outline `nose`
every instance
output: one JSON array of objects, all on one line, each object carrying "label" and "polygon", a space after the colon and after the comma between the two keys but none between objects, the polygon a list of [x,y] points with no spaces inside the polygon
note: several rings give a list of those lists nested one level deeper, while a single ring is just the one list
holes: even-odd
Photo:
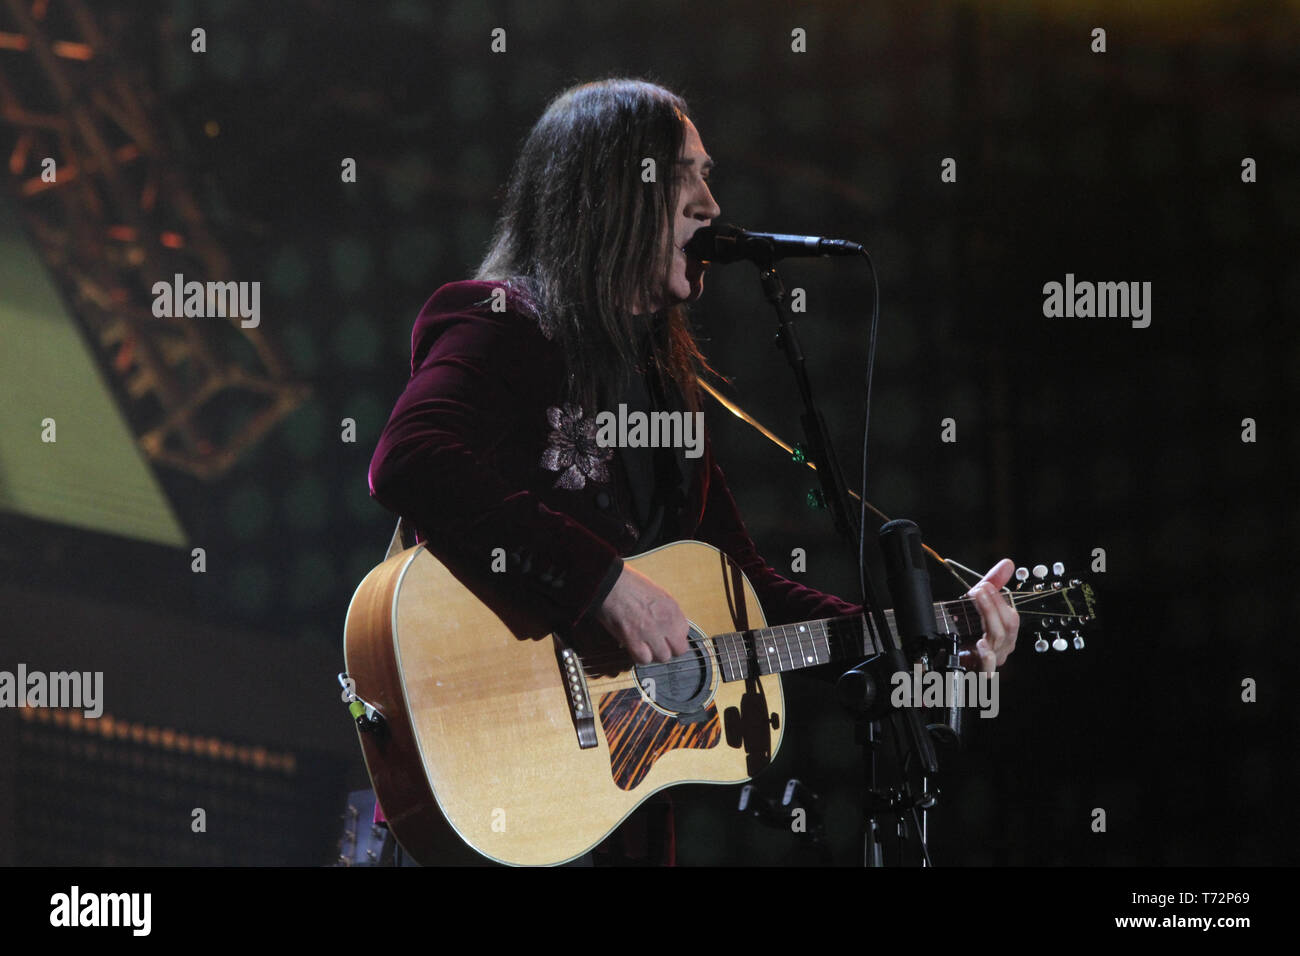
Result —
[{"label": "nose", "polygon": [[688,215],[698,219],[715,220],[720,217],[720,207],[713,196],[707,182],[701,182],[699,192],[695,200],[694,208],[688,210]]}]

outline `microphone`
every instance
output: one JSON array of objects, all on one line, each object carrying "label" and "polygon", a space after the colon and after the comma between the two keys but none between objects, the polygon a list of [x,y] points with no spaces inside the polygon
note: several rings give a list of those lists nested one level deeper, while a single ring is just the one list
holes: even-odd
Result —
[{"label": "microphone", "polygon": [[894,604],[895,624],[908,661],[916,661],[925,653],[927,643],[937,637],[930,582],[919,529],[915,523],[905,519],[888,521],[880,528],[879,535],[886,572],[888,589]]},{"label": "microphone", "polygon": [[783,258],[796,257],[823,257],[835,255],[860,255],[864,251],[861,245],[850,241],[812,236],[751,232],[730,224],[716,224],[701,228],[684,247],[684,251],[702,261],[720,264],[725,264],[745,259],[761,264],[769,264]]},{"label": "microphone", "polygon": [[[915,523],[905,519],[888,521],[880,530],[879,535],[887,577],[887,586],[894,603],[895,623],[905,652],[905,662],[914,662],[940,644],[933,610],[931,585],[923,551],[921,533]],[[963,730],[962,702],[959,697],[947,700],[941,711],[941,722],[929,725],[930,729],[960,746]],[[947,674],[955,675],[955,683],[959,685],[964,672],[954,640],[936,670],[943,669],[947,688]]]}]

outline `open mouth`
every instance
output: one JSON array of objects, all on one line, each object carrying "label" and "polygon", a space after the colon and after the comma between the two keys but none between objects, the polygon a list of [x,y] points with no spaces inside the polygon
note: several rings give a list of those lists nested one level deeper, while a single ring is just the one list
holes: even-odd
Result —
[{"label": "open mouth", "polygon": [[686,259],[688,263],[697,268],[708,268],[708,263],[700,259],[686,249],[689,244],[689,240],[677,247]]},{"label": "open mouth", "polygon": [[683,257],[685,279],[690,285],[694,294],[698,294],[703,275],[709,267],[709,263],[698,258],[686,249],[685,244],[678,247]]}]

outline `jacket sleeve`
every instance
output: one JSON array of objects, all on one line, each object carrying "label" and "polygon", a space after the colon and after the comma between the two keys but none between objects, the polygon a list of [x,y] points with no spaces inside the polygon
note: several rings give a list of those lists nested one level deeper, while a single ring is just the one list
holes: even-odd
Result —
[{"label": "jacket sleeve", "polygon": [[721,468],[713,459],[711,446],[706,446],[708,474],[708,490],[703,515],[695,537],[717,547],[736,561],[754,587],[768,623],[772,626],[808,620],[860,614],[863,607],[807,587],[783,577],[763,560],[743,524]]},{"label": "jacket sleeve", "polygon": [[546,413],[523,372],[537,365],[545,341],[531,321],[514,312],[496,314],[464,304],[456,311],[429,314],[439,299],[435,295],[417,322],[417,335],[425,322],[434,342],[414,370],[381,435],[369,469],[370,494],[386,508],[412,522],[435,557],[452,556],[486,572],[504,551],[507,573],[486,576],[503,601],[552,630],[572,627],[603,599],[623,566],[615,548],[563,513],[548,507],[534,491],[508,479],[500,463],[512,450],[501,446],[519,433],[518,415]]}]

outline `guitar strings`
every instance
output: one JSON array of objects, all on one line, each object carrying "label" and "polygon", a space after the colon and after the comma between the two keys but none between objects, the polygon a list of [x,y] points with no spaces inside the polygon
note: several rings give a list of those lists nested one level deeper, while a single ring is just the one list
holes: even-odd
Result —
[{"label": "guitar strings", "polygon": [[[727,651],[719,648],[717,637],[736,635],[745,653],[740,662],[747,663],[758,656],[758,641],[780,639],[784,646],[784,657],[793,658],[795,651],[789,640],[793,635],[800,644],[799,654],[804,657],[802,645],[803,638],[791,633],[771,633],[789,627],[796,627],[796,624],[778,624],[769,628],[757,628],[753,631],[731,631],[697,639],[688,635],[688,643],[693,646],[702,645],[711,640],[714,645],[714,657],[732,659]],[[597,670],[616,666],[621,672],[631,666],[649,667],[657,666],[669,675],[675,672],[698,670],[698,663],[694,661],[661,661],[638,665],[622,650],[601,651],[588,654],[578,654],[578,658],[586,666]],[[845,640],[845,637],[862,637],[861,631],[840,634],[830,633],[828,627],[807,633],[806,640],[813,641],[814,653],[818,646],[815,641]],[[1027,617],[1048,617],[1079,620],[1087,616],[1080,614],[1046,614],[1039,611],[1026,611]],[[852,618],[832,618],[841,632],[853,627]],[[782,650],[773,650],[763,657],[775,652],[778,662],[783,656]],[[815,666],[805,661],[801,666]]]},{"label": "guitar strings", "polygon": [[[1085,619],[1087,615],[1076,613],[1064,613],[1057,611],[1019,611],[1022,607],[1033,602],[1062,594],[1062,590],[1049,590],[1040,592],[1001,592],[1011,598],[1011,606],[1024,616],[1039,617],[1057,617],[1075,619]],[[949,612],[949,617],[956,617],[954,610],[959,611],[964,619],[969,618],[972,611],[978,617],[978,606],[973,599],[964,598],[946,602],[940,602],[939,607]],[[793,624],[767,626],[739,632],[722,632],[748,634],[758,631],[773,631],[779,628],[796,627],[800,624]],[[849,617],[824,619],[828,624],[837,623],[850,623],[856,619],[850,615]]]},{"label": "guitar strings", "polygon": [[[699,637],[687,636],[691,648],[704,647],[703,653],[708,654],[707,642],[713,642],[713,656],[721,666],[724,660],[748,671],[758,658],[758,641],[779,637],[784,639],[786,656],[792,663],[796,652],[789,642],[790,634],[773,634],[769,632],[800,625],[788,624],[737,632],[724,632],[718,635]],[[621,673],[632,667],[658,667],[657,674],[666,675],[700,671],[698,659],[636,664],[622,651],[600,652],[578,656],[584,667],[599,669],[617,665]],[[807,640],[813,642],[814,657],[818,652],[817,640],[822,640],[829,652],[831,642],[862,636],[862,632],[856,629],[854,617],[826,619],[818,623],[822,632],[820,637],[814,632],[808,632]],[[1038,592],[1004,592],[1012,597],[1013,606],[1018,607],[1062,592],[1054,590]],[[739,660],[718,645],[717,637],[738,636],[744,656]],[[942,603],[943,608],[960,607],[964,617],[979,612],[972,599],[962,599]],[[1035,617],[1059,617],[1067,620],[1082,621],[1087,615],[1040,612],[1025,610],[1021,615]],[[799,642],[800,668],[790,667],[783,670],[794,670],[830,662],[826,661],[807,662],[802,638],[797,638]],[[625,682],[618,681],[603,686],[607,688],[622,689],[641,686],[641,680],[632,677]],[[766,658],[775,652],[779,664],[783,655],[779,649],[763,654]],[[767,676],[760,673],[747,676]],[[780,667],[774,673],[784,672]],[[841,632],[833,633],[832,628]]]}]

